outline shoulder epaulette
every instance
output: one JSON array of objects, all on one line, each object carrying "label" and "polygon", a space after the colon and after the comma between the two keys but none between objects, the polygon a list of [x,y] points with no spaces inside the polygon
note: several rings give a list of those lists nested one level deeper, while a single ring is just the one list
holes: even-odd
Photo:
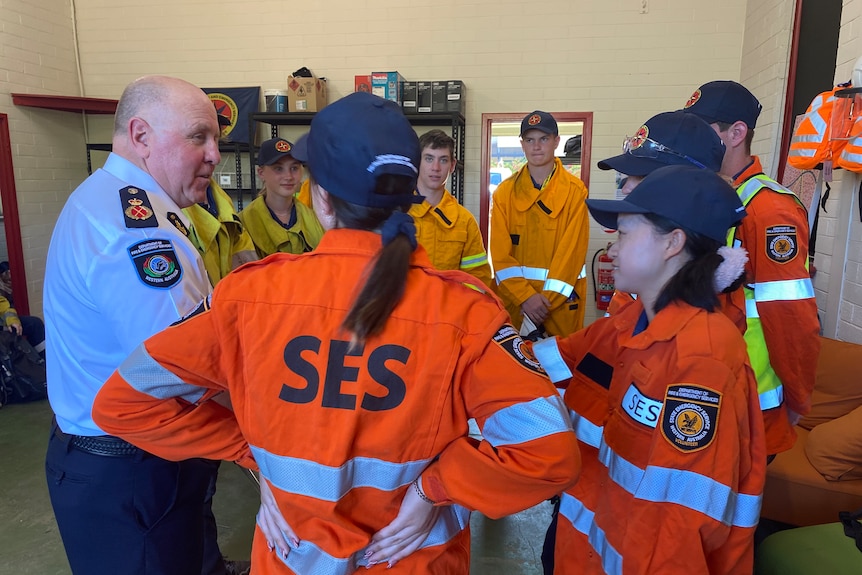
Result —
[{"label": "shoulder epaulette", "polygon": [[144,190],[131,186],[127,186],[119,190],[121,205],[123,211],[125,224],[126,228],[157,228],[159,224],[147,194]]}]

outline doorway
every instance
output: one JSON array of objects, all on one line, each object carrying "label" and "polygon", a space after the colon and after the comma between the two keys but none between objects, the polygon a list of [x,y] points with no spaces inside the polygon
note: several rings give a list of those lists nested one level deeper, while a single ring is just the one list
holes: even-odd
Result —
[{"label": "doorway", "polygon": [[[520,142],[520,123],[527,113],[482,113],[480,185],[480,228],[486,247],[488,243],[489,219],[491,197],[498,184],[519,170],[526,162]],[[581,179],[589,189],[589,178],[592,122],[593,116],[592,112],[551,112],[558,124],[560,139],[560,143],[555,153],[566,169]]]}]

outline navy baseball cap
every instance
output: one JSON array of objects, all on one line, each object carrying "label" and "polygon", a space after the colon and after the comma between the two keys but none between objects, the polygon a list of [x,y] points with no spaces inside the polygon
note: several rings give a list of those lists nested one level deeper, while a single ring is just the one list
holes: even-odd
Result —
[{"label": "navy baseball cap", "polygon": [[[425,197],[414,194],[421,152],[417,135],[397,104],[366,92],[354,92],[325,107],[313,117],[309,133],[298,139],[292,150],[293,157],[306,163],[314,180],[329,193],[351,203],[368,207],[395,207],[412,203],[421,203]],[[382,195],[375,193],[377,177],[384,174],[404,175],[412,178],[408,193],[397,195]]]},{"label": "navy baseball cap", "polygon": [[294,145],[282,138],[273,138],[262,143],[257,158],[257,165],[262,166],[272,165],[286,157],[292,157],[297,158],[293,154]]},{"label": "navy baseball cap", "polygon": [[691,96],[684,106],[683,110],[698,116],[708,123],[721,122],[731,124],[737,121],[743,121],[750,129],[754,129],[762,107],[758,100],[750,91],[740,84],[734,81],[713,81],[700,86]]},{"label": "navy baseball cap", "polygon": [[717,173],[690,166],[673,165],[660,168],[650,173],[624,200],[607,200],[587,199],[586,204],[593,218],[602,226],[609,229],[617,229],[617,215],[622,214],[642,214],[651,213],[669,219],[685,229],[699,233],[722,243],[726,241],[728,229],[738,224],[746,214],[745,209],[734,189]]},{"label": "navy baseball cap", "polygon": [[653,116],[638,130],[634,136],[626,140],[624,153],[598,162],[598,167],[603,170],[616,170],[628,176],[644,176],[661,167],[668,165],[678,165],[693,166],[711,170],[716,172],[720,170],[725,150],[725,146],[711,126],[695,115],[680,111],[663,113]]},{"label": "navy baseball cap", "polygon": [[521,123],[520,134],[523,138],[524,133],[532,129],[536,129],[548,134],[554,135],[558,135],[558,126],[556,121],[552,115],[546,112],[537,110],[524,117]]}]

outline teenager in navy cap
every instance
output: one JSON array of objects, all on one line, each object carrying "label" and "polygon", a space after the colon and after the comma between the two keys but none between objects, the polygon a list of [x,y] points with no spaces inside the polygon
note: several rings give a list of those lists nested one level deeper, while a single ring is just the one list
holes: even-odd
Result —
[{"label": "teenager in navy cap", "polygon": [[[574,484],[580,469],[577,445],[561,398],[510,323],[506,312],[495,296],[475,290],[475,278],[460,270],[436,270],[417,241],[413,220],[406,212],[414,201],[420,151],[417,135],[396,103],[365,93],[353,93],[316,113],[309,134],[296,142],[291,154],[309,167],[314,208],[327,231],[315,251],[303,254],[278,254],[240,268],[221,281],[207,310],[153,338],[107,382],[93,415],[105,427],[171,457],[219,457],[259,466],[263,499],[252,554],[254,574],[352,574],[367,567],[396,574],[468,573],[469,569],[469,512],[474,509],[495,518],[530,507]],[[227,390],[235,411],[229,413],[206,399]],[[480,444],[468,437],[468,418],[475,418],[484,435]]]},{"label": "teenager in navy cap", "polygon": [[809,229],[806,209],[793,193],[765,174],[759,158],[750,154],[754,128],[762,107],[752,93],[739,83],[732,81],[713,81],[700,86],[690,97],[683,109],[711,124],[727,148],[720,172],[731,179],[749,215],[728,240],[730,244],[744,246],[751,255],[747,268],[748,279],[744,290],[725,298],[723,306],[728,314],[746,317],[745,336],[752,365],[756,374],[767,437],[767,451],[771,456],[791,448],[797,438],[793,426],[810,408],[820,344],[816,299],[809,271]]},{"label": "teenager in navy cap", "polygon": [[602,318],[568,338],[550,338],[533,345],[534,353],[557,386],[566,387],[565,398],[579,442],[584,470],[579,482],[562,494],[543,559],[547,572],[562,575],[681,573],[750,573],[766,465],[764,437],[754,377],[748,363],[745,342],[735,325],[720,311],[717,293],[740,286],[746,256],[743,250],[724,247],[726,232],[743,218],[745,211],[729,184],[711,170],[673,164],[651,172],[624,200],[586,200],[592,217],[602,226],[619,230],[619,239],[608,252],[613,260],[615,281],[620,288],[641,295],[612,318]]},{"label": "teenager in navy cap", "polygon": [[582,327],[585,313],[586,275],[584,266],[589,237],[589,220],[584,202],[588,192],[582,181],[567,171],[555,154],[560,141],[557,122],[550,113],[537,110],[525,116],[521,124],[521,143],[526,159],[526,165],[498,186],[494,193],[490,216],[490,253],[499,295],[505,304],[514,324],[524,333],[567,335]]}]

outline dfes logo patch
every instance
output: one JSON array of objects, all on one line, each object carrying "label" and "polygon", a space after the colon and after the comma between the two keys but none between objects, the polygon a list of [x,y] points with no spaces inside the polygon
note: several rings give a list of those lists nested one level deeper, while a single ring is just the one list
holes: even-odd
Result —
[{"label": "dfes logo patch", "polygon": [[786,263],[792,261],[796,256],[798,252],[797,231],[796,226],[786,225],[777,225],[766,228],[766,248],[767,256],[772,260],[778,263]]},{"label": "dfes logo patch", "polygon": [[633,150],[639,148],[645,143],[648,138],[649,134],[649,130],[647,126],[643,125],[630,140],[629,145],[629,150]]},{"label": "dfes logo patch", "polygon": [[232,98],[222,93],[209,93],[208,96],[213,103],[216,109],[218,115],[229,120],[229,124],[221,126],[221,136],[224,137],[232,132],[238,120],[238,107]]},{"label": "dfes logo patch", "polygon": [[684,108],[689,108],[698,102],[702,95],[701,89],[696,89],[687,101]]},{"label": "dfes logo patch", "polygon": [[528,125],[533,126],[537,125],[541,123],[541,117],[537,114],[532,114],[528,120]]},{"label": "dfes logo patch", "polygon": [[662,433],[666,440],[678,450],[684,452],[698,451],[708,446],[714,439],[720,410],[721,394],[713,390],[695,385],[680,384],[668,387],[665,398],[661,424]]},{"label": "dfes logo patch", "polygon": [[532,351],[531,347],[525,345],[525,343],[518,332],[514,327],[508,324],[503,324],[493,337],[493,341],[497,344],[507,353],[520,365],[526,369],[546,376],[546,373]]}]

